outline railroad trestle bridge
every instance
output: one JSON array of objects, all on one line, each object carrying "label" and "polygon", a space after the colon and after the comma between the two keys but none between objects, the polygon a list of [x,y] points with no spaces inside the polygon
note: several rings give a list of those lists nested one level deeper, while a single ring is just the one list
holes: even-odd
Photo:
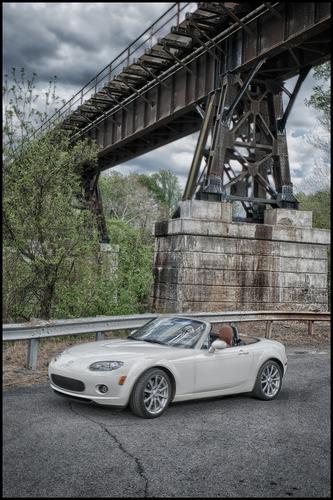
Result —
[{"label": "railroad trestle bridge", "polygon": [[[122,163],[199,130],[199,138],[183,199],[195,197],[199,199],[241,201],[249,220],[263,221],[263,209],[266,204],[283,207],[297,207],[297,201],[293,195],[285,133],[287,119],[301,85],[311,67],[327,60],[330,55],[330,2],[239,2],[216,2],[198,3],[175,3],[139,37],[84,87],[41,127],[40,133],[61,119],[62,127],[68,130],[73,138],[88,137],[94,138],[100,147],[98,170],[87,167],[83,179],[87,199],[92,198],[98,210],[99,201],[97,180],[101,171]],[[291,94],[284,86],[285,80],[297,74],[299,78]],[[285,91],[290,101],[283,112],[281,95]],[[105,228],[103,223],[101,227],[102,236],[106,239]]]},{"label": "railroad trestle bridge", "polygon": [[[310,215],[295,214],[299,205],[293,191],[286,138],[286,123],[302,83],[311,68],[330,59],[331,19],[329,2],[189,2],[174,4],[139,37],[42,125],[37,134],[60,122],[74,141],[82,137],[94,138],[100,148],[97,167],[87,164],[83,170],[82,181],[85,198],[96,211],[102,242],[109,242],[97,183],[101,172],[197,131],[199,134],[181,205],[171,221],[156,226],[154,307],[169,310],[201,310],[203,302],[214,304],[214,310],[249,307],[254,308],[290,307],[294,304],[323,308],[327,307],[326,277],[327,261],[324,249],[329,240],[326,234],[313,229]],[[235,224],[231,217],[230,204],[235,201],[241,202],[245,213],[242,224]],[[297,75],[295,87],[291,92],[286,89],[285,80]],[[287,106],[283,110],[282,93],[288,96]],[[193,286],[202,285],[199,298]]]}]

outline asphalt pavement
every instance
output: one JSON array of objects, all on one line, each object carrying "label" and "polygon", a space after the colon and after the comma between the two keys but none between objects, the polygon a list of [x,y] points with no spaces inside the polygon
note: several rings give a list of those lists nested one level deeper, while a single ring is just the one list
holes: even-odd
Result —
[{"label": "asphalt pavement", "polygon": [[3,392],[3,494],[5,498],[24,497],[207,497],[330,497],[330,364],[329,347],[312,349],[288,348],[288,370],[281,393],[276,400],[266,402],[253,399],[247,395],[242,395],[172,404],[162,417],[148,421],[135,416],[128,410],[118,411],[109,408],[77,403],[57,396],[47,385],[41,385],[8,390]]}]

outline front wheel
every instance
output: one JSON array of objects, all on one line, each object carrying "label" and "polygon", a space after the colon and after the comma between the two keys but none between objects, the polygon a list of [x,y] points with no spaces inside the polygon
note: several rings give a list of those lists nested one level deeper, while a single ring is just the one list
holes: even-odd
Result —
[{"label": "front wheel", "polygon": [[275,398],[279,393],[281,389],[282,385],[282,371],[278,363],[272,360],[267,360],[261,367],[258,373],[256,381],[252,395],[258,399],[267,400],[271,400]]},{"label": "front wheel", "polygon": [[155,418],[161,415],[169,405],[171,397],[171,384],[169,376],[163,370],[152,368],[143,374],[136,383],[132,392],[129,403],[130,408],[134,414],[143,418]]}]

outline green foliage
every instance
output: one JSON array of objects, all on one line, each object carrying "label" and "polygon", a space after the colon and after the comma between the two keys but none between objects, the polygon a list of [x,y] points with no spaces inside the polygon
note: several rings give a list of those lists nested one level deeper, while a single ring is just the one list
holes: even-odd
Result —
[{"label": "green foliage", "polygon": [[147,310],[150,288],[153,280],[152,269],[154,239],[152,235],[152,229],[154,221],[168,218],[170,209],[166,204],[161,188],[156,184],[156,179],[151,176],[132,174],[126,176],[115,172],[110,175],[101,177],[100,186],[108,226],[108,230],[111,242],[119,248],[117,267],[111,280],[100,288],[99,294],[101,298],[106,292],[109,306],[115,314],[121,314],[138,313]]},{"label": "green foliage", "polygon": [[69,147],[68,138],[62,133],[56,132],[48,134],[26,146],[23,152],[5,167],[3,177],[4,185],[3,208],[4,232],[4,242],[21,261],[20,265],[27,281],[25,288],[29,284],[27,292],[34,299],[26,302],[32,306],[31,315],[33,311],[38,317],[48,318],[52,312],[52,308],[57,295],[56,291],[58,283],[68,280],[76,260],[93,252],[94,240],[93,220],[89,211],[78,210],[74,195],[80,191],[80,183],[76,168],[83,160],[93,161],[97,153],[95,148],[87,142],[76,143],[74,147]]},{"label": "green foliage", "polygon": [[157,200],[154,194],[149,190],[147,186],[140,181],[139,176],[135,174],[123,175],[117,172],[112,172],[111,174],[101,176],[99,183],[105,213],[108,217],[119,220],[126,221],[130,226],[150,230],[154,221],[167,216],[167,211],[162,203]]},{"label": "green foliage", "polygon": [[330,61],[315,68],[314,74],[314,78],[320,81],[320,84],[315,86],[309,100],[306,100],[306,104],[313,107],[317,110],[323,113],[328,116],[330,115],[331,99],[330,79],[331,71],[331,65]]},{"label": "green foliage", "polygon": [[112,245],[113,253],[110,260],[107,253],[100,255],[102,262],[97,263],[94,259],[86,260],[78,264],[77,269],[72,273],[73,278],[71,286],[63,286],[59,294],[56,306],[56,317],[87,317],[99,315],[114,315],[140,313],[146,311],[152,278],[152,270],[153,248],[152,241],[148,239],[145,231],[132,228],[124,221],[113,219],[108,219],[108,230]]},{"label": "green foliage", "polygon": [[116,172],[106,175],[101,176],[99,184],[102,196],[105,213],[112,218],[125,221],[131,226],[151,230],[152,226],[155,221],[168,218],[180,201],[181,193],[177,176],[166,170],[163,170],[155,174],[149,175],[134,173],[126,176]]},{"label": "green foliage", "polygon": [[[305,210],[312,211],[313,215],[313,227],[324,229],[330,229],[331,225],[330,219],[331,211],[330,169],[330,134],[331,91],[330,86],[331,64],[328,62],[314,69],[314,76],[320,83],[314,87],[309,100],[305,101],[306,105],[310,106],[319,112],[318,120],[324,131],[321,135],[312,134],[308,139],[309,143],[322,154],[316,159],[312,174],[305,178],[303,182],[304,190],[311,191],[309,195],[302,192],[296,194],[300,204],[300,210]],[[330,300],[330,247],[328,247],[328,295]]]},{"label": "green foliage", "polygon": [[313,227],[324,229],[330,229],[331,197],[329,191],[319,191],[311,194],[298,193],[297,197],[300,204],[299,208],[300,210],[311,211],[313,212]]},{"label": "green foliage", "polygon": [[153,244],[153,239],[148,231],[132,228],[122,221],[110,220],[108,222],[109,233],[112,243],[119,246],[118,265],[116,276],[116,295],[115,314],[129,314],[133,312],[142,312],[146,309],[152,278]]},{"label": "green foliage", "polygon": [[154,194],[156,198],[160,203],[168,208],[169,215],[176,209],[181,199],[182,194],[177,176],[173,174],[170,170],[160,170],[160,171],[149,176],[142,174],[138,175],[139,181],[148,188],[150,192]]},{"label": "green foliage", "polygon": [[131,174],[127,176],[115,172],[110,175],[101,177],[100,186],[110,239],[113,245],[118,247],[118,254],[117,265],[112,274],[109,278],[100,277],[99,289],[95,296],[100,302],[93,307],[101,314],[126,314],[144,312],[147,308],[150,289],[153,281],[152,268],[154,239],[152,235],[152,228],[155,221],[168,218],[171,212],[179,201],[181,194],[177,177],[169,171],[161,171],[150,176],[142,174]]},{"label": "green foliage", "polygon": [[[313,227],[323,229],[331,229],[331,197],[330,188],[322,191],[317,191],[311,194],[299,193],[296,195],[299,202],[299,210],[312,211],[313,215]],[[330,261],[331,263],[330,255],[331,253],[329,245],[327,249],[328,261],[327,286],[328,296],[328,304],[330,309],[330,284],[331,276]]]},{"label": "green foliage", "polygon": [[311,132],[307,138],[308,143],[312,145],[317,150],[312,172],[303,181],[300,190],[307,191],[330,192],[330,158],[331,144],[330,139],[331,117],[331,109],[330,102],[331,98],[330,83],[330,78],[331,68],[330,61],[324,64],[315,68],[314,77],[321,83],[315,86],[309,100],[305,100],[306,105],[312,107],[318,112],[317,116],[317,120],[321,127],[320,133]]},{"label": "green foliage", "polygon": [[67,134],[55,128],[50,132],[37,137],[34,133],[58,101],[55,91],[55,81],[51,79],[48,90],[44,94],[44,109],[38,100],[41,95],[36,92],[35,75],[27,81],[23,69],[18,76],[14,69],[10,83],[7,76],[3,88],[3,101],[5,105],[3,124],[4,135],[3,202],[4,236],[4,258],[3,321],[8,322],[26,321],[33,317],[45,319],[138,313],[146,311],[152,279],[153,239],[151,232],[153,222],[168,216],[180,199],[180,190],[176,176],[165,170],[151,176],[114,174],[100,178],[100,185],[111,243],[111,253],[101,252],[94,218],[90,210],[81,210],[82,190],[79,171],[88,163],[92,167],[97,160],[98,147],[87,139],[71,145]]},{"label": "green foliage", "polygon": [[[7,81],[3,89],[5,107],[3,120],[4,124],[3,208],[4,264],[4,321],[26,320],[31,317],[52,318],[60,289],[71,285],[73,273],[79,261],[94,254],[96,250],[96,233],[90,211],[79,210],[77,196],[81,190],[80,180],[78,167],[85,162],[94,163],[97,157],[97,146],[86,140],[70,146],[68,137],[65,132],[55,129],[37,138],[33,134],[48,113],[40,110],[41,106],[37,104],[39,95],[35,93],[34,78],[25,82],[23,70],[20,81],[13,70],[13,80],[10,85]],[[49,90],[45,94],[45,110],[56,100],[54,93]]]},{"label": "green foliage", "polygon": [[139,174],[138,173],[137,178],[141,185],[145,186],[155,197],[160,203],[164,204],[166,203],[165,196],[161,187],[157,184],[156,179],[152,176],[151,176],[144,174]]}]

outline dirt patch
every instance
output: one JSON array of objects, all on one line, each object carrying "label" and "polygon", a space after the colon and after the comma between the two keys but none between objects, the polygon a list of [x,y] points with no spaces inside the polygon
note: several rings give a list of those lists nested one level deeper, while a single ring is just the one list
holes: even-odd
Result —
[{"label": "dirt patch", "polygon": [[[75,337],[43,339],[40,342],[38,357],[37,369],[33,371],[25,368],[27,355],[27,341],[9,342],[3,342],[3,388],[7,388],[47,383],[48,381],[47,369],[49,360],[57,353],[73,345],[89,342],[95,340],[95,335],[84,335],[79,338]],[[331,331],[330,322],[319,322],[315,323],[313,336],[308,336],[307,323],[295,322],[296,323],[274,322],[272,326],[272,339],[277,340],[283,343],[287,346],[318,347],[322,348],[330,345]],[[238,326],[240,333],[261,337],[265,337],[265,322],[249,323],[239,323]],[[106,335],[105,338],[113,338],[126,337],[126,333],[119,333]]]},{"label": "dirt patch", "polygon": [[[272,327],[271,338],[280,342],[287,346],[292,346],[296,347],[300,346],[307,347],[322,347],[330,345],[331,335],[331,327],[330,322],[315,322],[314,327],[314,334],[311,336],[308,335],[308,327],[307,322],[273,322]],[[259,337],[265,337],[266,326],[266,322],[250,323],[251,322],[238,323],[238,328],[241,334],[242,333]]]}]

